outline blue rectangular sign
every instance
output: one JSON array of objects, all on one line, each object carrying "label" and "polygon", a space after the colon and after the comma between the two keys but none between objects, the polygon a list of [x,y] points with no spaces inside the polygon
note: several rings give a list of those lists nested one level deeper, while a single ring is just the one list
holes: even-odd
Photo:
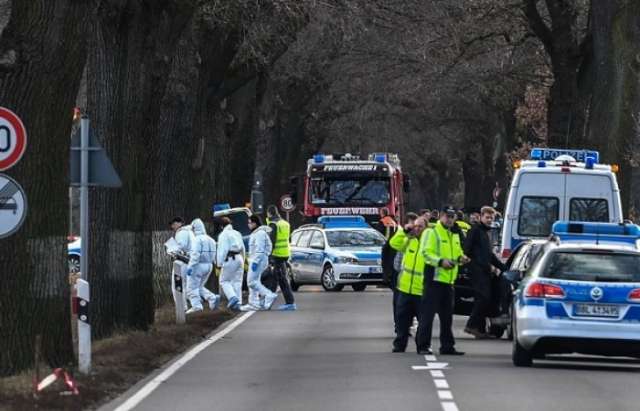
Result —
[{"label": "blue rectangular sign", "polygon": [[586,157],[593,157],[596,163],[600,162],[599,161],[599,152],[592,150],[563,149],[548,148],[534,148],[531,152],[530,158],[533,160],[545,160],[543,161],[555,160],[558,156],[563,155],[568,155],[572,157],[579,162],[586,162]]}]

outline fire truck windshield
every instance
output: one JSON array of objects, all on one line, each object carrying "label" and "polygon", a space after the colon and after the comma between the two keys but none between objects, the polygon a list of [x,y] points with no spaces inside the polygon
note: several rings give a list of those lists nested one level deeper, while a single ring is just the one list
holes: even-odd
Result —
[{"label": "fire truck windshield", "polygon": [[389,178],[379,178],[364,177],[360,178],[335,179],[333,178],[311,178],[310,198],[312,205],[353,205],[364,206],[371,205],[380,206],[388,204],[390,200],[389,185],[390,183]]}]

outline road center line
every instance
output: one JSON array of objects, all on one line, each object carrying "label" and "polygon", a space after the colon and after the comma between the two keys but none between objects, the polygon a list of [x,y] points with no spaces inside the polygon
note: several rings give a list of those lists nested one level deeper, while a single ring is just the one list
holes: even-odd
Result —
[{"label": "road center line", "polygon": [[430,372],[432,377],[435,378],[443,378],[445,377],[443,371],[439,370],[431,370]]},{"label": "road center line", "polygon": [[441,403],[443,410],[444,411],[459,411],[458,407],[457,406],[454,402],[443,402],[445,401],[441,402]]},{"label": "road center line", "polygon": [[453,398],[452,392],[448,390],[439,390],[438,393],[439,399],[442,400],[452,400]]},{"label": "road center line", "polygon": [[434,381],[436,388],[441,389],[449,389],[449,385],[447,381],[444,379],[434,379]]},{"label": "road center line", "polygon": [[224,337],[253,315],[257,311],[250,311],[245,313],[222,330],[189,350],[161,373],[146,384],[141,389],[122,404],[115,409],[115,411],[128,411],[134,408],[155,390],[160,385],[166,381],[181,368],[191,360],[198,354],[211,345]]}]

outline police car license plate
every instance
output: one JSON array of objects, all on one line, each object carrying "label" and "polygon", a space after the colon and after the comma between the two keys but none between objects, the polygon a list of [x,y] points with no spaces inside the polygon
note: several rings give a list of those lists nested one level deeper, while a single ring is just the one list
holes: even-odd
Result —
[{"label": "police car license plate", "polygon": [[619,317],[619,306],[615,305],[595,304],[574,304],[574,315],[579,316],[602,317]]},{"label": "police car license plate", "polygon": [[382,267],[370,267],[369,270],[370,273],[374,273],[378,274],[382,273]]}]

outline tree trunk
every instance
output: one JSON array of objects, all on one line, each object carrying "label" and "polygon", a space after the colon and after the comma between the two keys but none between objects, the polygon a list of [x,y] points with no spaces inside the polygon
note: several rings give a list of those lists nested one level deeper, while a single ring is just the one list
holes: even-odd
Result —
[{"label": "tree trunk", "polygon": [[0,1],[0,10],[6,11],[10,3],[11,17],[0,39],[0,105],[11,109],[23,120],[29,138],[25,155],[17,166],[7,172],[24,187],[28,201],[28,213],[23,227],[15,235],[0,241],[0,267],[2,267],[3,283],[0,289],[0,375],[7,375],[32,366],[36,336],[41,335],[43,358],[52,366],[60,366],[73,362],[66,241],[69,183],[68,177],[69,139],[72,123],[72,111],[79,86],[86,56],[85,37],[85,19],[89,9],[86,0],[37,1]]},{"label": "tree trunk", "polygon": [[613,0],[604,2],[593,2],[592,6],[595,84],[593,91],[592,110],[589,127],[590,140],[602,140],[601,150],[604,162],[621,163],[621,172],[618,177],[625,212],[636,214],[640,209],[640,198],[637,190],[631,190],[638,185],[637,179],[640,162],[639,143],[640,84],[639,80],[640,64],[640,3],[636,1]]},{"label": "tree trunk", "polygon": [[130,0],[125,3],[114,4],[104,1],[97,12],[91,35],[92,46],[89,53],[88,84],[88,111],[93,123],[93,131],[103,144],[123,182],[123,187],[118,190],[96,189],[91,198],[91,214],[93,218],[90,249],[91,270],[88,274],[91,283],[93,307],[92,315],[93,329],[96,336],[109,335],[116,327],[145,329],[153,322],[154,312],[153,286],[152,229],[159,219],[150,217],[157,208],[150,209],[149,201],[156,198],[151,195],[159,168],[153,162],[159,155],[163,141],[158,141],[157,134],[161,116],[161,102],[164,98],[177,44],[194,10],[192,3],[164,1],[153,4],[137,0]]}]

